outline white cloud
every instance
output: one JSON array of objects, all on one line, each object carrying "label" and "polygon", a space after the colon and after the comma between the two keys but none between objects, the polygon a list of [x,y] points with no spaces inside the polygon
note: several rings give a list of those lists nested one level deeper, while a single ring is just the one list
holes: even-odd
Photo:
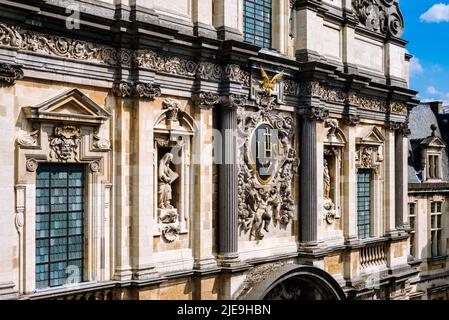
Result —
[{"label": "white cloud", "polygon": [[420,20],[424,22],[437,22],[435,23],[444,22],[449,22],[449,4],[447,4],[439,3],[434,5],[428,10],[420,16]]},{"label": "white cloud", "polygon": [[427,93],[431,94],[432,95],[436,95],[441,93],[435,88],[436,87],[430,86],[428,87],[427,88]]},{"label": "white cloud", "polygon": [[416,75],[421,74],[425,71],[424,70],[419,60],[419,58],[413,57],[410,61],[410,75]]}]

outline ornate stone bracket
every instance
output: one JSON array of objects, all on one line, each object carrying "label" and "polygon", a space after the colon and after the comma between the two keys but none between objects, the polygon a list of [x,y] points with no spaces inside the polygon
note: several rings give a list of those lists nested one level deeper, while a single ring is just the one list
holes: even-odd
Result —
[{"label": "ornate stone bracket", "polygon": [[204,109],[210,109],[219,104],[221,100],[221,97],[217,94],[213,92],[198,92],[200,93],[194,95],[193,97],[193,101],[197,107]]},{"label": "ornate stone bracket", "polygon": [[0,63],[0,84],[7,86],[12,86],[14,85],[16,80],[21,80],[24,76],[24,74],[22,68],[18,65],[14,65],[6,63]]},{"label": "ornate stone bracket", "polygon": [[114,85],[113,92],[118,96],[125,98],[137,98],[154,100],[157,97],[161,96],[161,90],[159,85],[146,82],[140,82],[142,81],[135,82],[121,81]]},{"label": "ornate stone bracket", "polygon": [[346,125],[352,126],[356,126],[360,121],[360,116],[359,116],[355,114],[345,114],[342,119],[343,123]]}]

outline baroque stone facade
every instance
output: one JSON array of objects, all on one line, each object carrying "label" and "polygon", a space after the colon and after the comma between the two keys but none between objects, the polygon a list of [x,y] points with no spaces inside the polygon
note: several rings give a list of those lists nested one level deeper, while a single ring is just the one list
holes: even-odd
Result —
[{"label": "baroque stone facade", "polygon": [[[0,251],[0,299],[262,299],[266,298],[379,299],[408,299],[414,287],[410,280],[420,271],[407,259],[410,231],[407,226],[407,156],[409,112],[417,103],[408,87],[408,56],[401,36],[404,23],[397,0],[349,1],[339,5],[329,1],[275,1],[270,49],[245,42],[242,11],[237,0],[191,0],[194,10],[187,9],[183,0],[165,2],[145,1],[145,6],[128,6],[127,1],[76,2],[81,12],[80,31],[66,28],[66,19],[59,13],[67,6],[65,1],[38,3],[35,11],[21,2],[0,5],[5,14],[11,13],[11,19],[0,21],[0,126],[5,133],[0,136],[0,159],[5,169],[0,174],[0,201],[8,214],[0,215],[1,246]],[[53,218],[52,206],[76,220],[77,244],[72,247],[80,263],[68,262],[59,280],[45,270],[52,264],[40,254],[49,248],[42,239],[44,223]],[[76,293],[67,289],[67,274],[74,271],[77,276],[69,280],[78,284]],[[368,195],[359,193],[362,176],[370,179],[365,185]],[[362,198],[371,206],[359,207]],[[236,19],[224,19],[224,12]]]}]

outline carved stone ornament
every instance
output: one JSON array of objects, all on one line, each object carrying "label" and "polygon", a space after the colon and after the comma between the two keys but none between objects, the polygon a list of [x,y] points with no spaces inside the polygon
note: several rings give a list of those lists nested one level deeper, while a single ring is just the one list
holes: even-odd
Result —
[{"label": "carved stone ornament", "polygon": [[51,159],[56,160],[63,162],[66,162],[70,160],[78,161],[78,151],[80,140],[81,132],[79,128],[72,126],[63,126],[61,127],[55,127],[53,136],[49,137],[50,151],[50,155]]},{"label": "carved stone ornament", "polygon": [[221,97],[217,94],[213,92],[200,92],[193,97],[194,102],[199,108],[208,109],[212,108],[220,103],[221,99]]},{"label": "carved stone ornament", "polygon": [[397,37],[401,37],[404,30],[404,20],[401,12],[399,8],[399,0],[352,0],[352,4],[356,15],[360,23],[370,30],[386,35],[391,35]]},{"label": "carved stone ornament", "polygon": [[390,113],[394,113],[403,115],[407,115],[408,110],[407,109],[407,104],[402,102],[392,101],[394,102],[390,102],[390,104],[389,109]]},{"label": "carved stone ornament", "polygon": [[[293,220],[295,207],[292,194],[293,178],[299,164],[293,144],[294,130],[292,116],[288,113],[279,113],[259,107],[257,111],[246,110],[242,107],[238,107],[237,111],[238,131],[238,145],[243,147],[239,148],[238,159],[239,166],[238,181],[238,207],[239,229],[241,233],[248,234],[250,239],[260,240],[264,238],[264,232],[269,232],[272,220],[275,227],[284,228]],[[258,164],[259,153],[254,151],[255,146],[260,144],[254,140],[263,126],[260,136],[270,139],[264,141],[270,144],[269,149],[275,156],[269,160],[269,167],[274,169],[265,176],[260,175]]]},{"label": "carved stone ornament", "polygon": [[26,161],[26,167],[27,171],[31,172],[35,172],[38,168],[38,161],[35,159],[31,158]]},{"label": "carved stone ornament", "polygon": [[99,172],[100,170],[100,162],[98,161],[94,161],[92,162],[91,162],[89,166],[91,171],[94,173]]},{"label": "carved stone ornament", "polygon": [[360,123],[360,116],[359,116],[355,114],[345,114],[342,119],[342,120],[345,125],[354,126],[355,126]]},{"label": "carved stone ornament", "polygon": [[163,237],[166,241],[170,243],[175,241],[179,239],[179,235],[181,231],[179,225],[173,225],[169,224],[164,226],[161,233]]},{"label": "carved stone ornament", "polygon": [[376,157],[377,151],[375,147],[367,146],[361,146],[359,150],[359,155],[360,167],[363,168],[373,168],[376,160]]},{"label": "carved stone ornament", "polygon": [[159,85],[145,82],[134,82],[136,83],[125,81],[121,81],[114,85],[113,92],[118,96],[124,98],[135,98],[133,97],[153,100],[157,97],[161,96],[161,90]]},{"label": "carved stone ornament", "polygon": [[19,146],[24,147],[33,147],[37,145],[37,141],[39,134],[39,130],[35,130],[35,131],[28,133],[20,135],[17,139],[17,142]]},{"label": "carved stone ornament", "polygon": [[303,113],[304,117],[312,120],[323,121],[327,119],[329,115],[329,110],[324,107],[312,107],[305,109]]},{"label": "carved stone ornament", "polygon": [[181,104],[178,100],[167,98],[162,103],[162,105],[164,109],[168,109],[167,116],[167,120],[170,121],[178,121],[178,117],[179,113],[181,110]]},{"label": "carved stone ornament", "polygon": [[323,166],[323,207],[324,211],[325,219],[328,224],[332,224],[334,222],[336,215],[335,205],[332,200],[330,195],[331,187],[332,182],[328,163],[326,159],[324,159]]},{"label": "carved stone ornament", "polygon": [[11,64],[4,63],[0,63],[0,83],[10,86],[14,85],[16,80],[18,80],[23,79],[24,75],[23,71],[20,66],[16,66]]}]

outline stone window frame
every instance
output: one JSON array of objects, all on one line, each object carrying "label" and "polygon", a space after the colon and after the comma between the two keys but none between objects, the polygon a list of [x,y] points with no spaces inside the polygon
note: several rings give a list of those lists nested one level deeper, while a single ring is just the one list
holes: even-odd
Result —
[{"label": "stone window frame", "polygon": [[[22,107],[24,118],[16,140],[16,161],[17,175],[15,187],[16,209],[14,220],[18,235],[18,255],[19,265],[18,284],[19,294],[33,294],[41,292],[65,290],[69,285],[36,290],[35,273],[35,233],[36,199],[35,195],[36,185],[36,172],[40,163],[69,163],[84,164],[86,169],[85,175],[84,232],[84,282],[77,284],[81,286],[112,279],[113,273],[113,255],[111,251],[113,247],[112,232],[113,213],[111,208],[112,192],[110,160],[112,156],[110,143],[108,139],[111,114],[95,103],[87,96],[77,89],[70,89],[34,107]],[[76,154],[72,153],[69,159],[63,159],[56,157],[52,145],[56,130],[64,127],[72,127],[79,131]],[[66,110],[58,113],[57,109],[69,106]]]},{"label": "stone window frame", "polygon": [[[444,221],[444,198],[440,196],[435,196],[430,198],[428,204],[428,242],[429,243],[428,250],[428,257],[435,258],[444,256],[448,255],[444,252],[446,252],[444,237],[444,227],[443,229]],[[435,217],[436,225],[435,227],[432,223],[433,217]],[[435,212],[433,208],[434,203],[437,206]],[[432,240],[434,232],[437,238]],[[438,210],[438,204],[440,204],[439,211]],[[438,225],[438,217],[440,222]],[[438,240],[438,235],[441,237]],[[433,247],[436,246],[436,248]]]},{"label": "stone window frame", "polygon": [[[371,227],[370,238],[374,238],[382,236],[382,226],[381,226],[383,219],[382,215],[383,205],[383,179],[382,174],[384,166],[383,167],[384,153],[384,145],[385,139],[380,130],[375,125],[370,127],[364,128],[362,136],[358,136],[356,139],[356,175],[359,169],[372,169],[371,195]],[[363,150],[371,150],[371,157],[370,161],[364,161]]]},{"label": "stone window frame", "polygon": [[[418,247],[418,237],[417,237],[419,230],[418,215],[418,205],[417,201],[408,201],[407,211],[408,213],[408,219],[410,226],[410,242],[409,255],[415,258],[418,258],[419,254],[417,254],[416,250]],[[410,216],[411,218],[410,212],[411,206],[412,204],[414,208],[413,213],[414,222],[413,227],[410,221]]]}]

